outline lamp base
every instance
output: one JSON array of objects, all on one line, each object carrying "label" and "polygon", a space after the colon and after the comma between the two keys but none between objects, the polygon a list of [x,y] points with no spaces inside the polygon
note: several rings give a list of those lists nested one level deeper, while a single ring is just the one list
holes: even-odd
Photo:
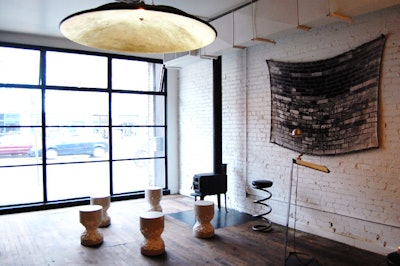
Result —
[{"label": "lamp base", "polygon": [[317,266],[321,265],[315,258],[311,257],[308,255],[303,253],[293,252],[289,252],[289,254],[287,258],[285,260],[285,266],[305,266],[303,265],[312,266]]}]

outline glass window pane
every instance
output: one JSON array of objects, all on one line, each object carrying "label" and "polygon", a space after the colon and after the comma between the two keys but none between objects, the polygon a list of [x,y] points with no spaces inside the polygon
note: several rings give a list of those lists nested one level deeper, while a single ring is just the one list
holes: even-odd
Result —
[{"label": "glass window pane", "polygon": [[47,90],[45,96],[46,124],[49,126],[71,126],[69,125],[78,126],[83,125],[87,126],[98,125],[108,125],[108,94],[105,92],[70,91],[51,90]]},{"label": "glass window pane", "polygon": [[161,72],[162,65],[160,64],[150,63],[141,61],[120,59],[112,59],[112,89],[121,90],[146,91],[158,91],[160,86],[159,81],[162,73]]},{"label": "glass window pane", "polygon": [[[164,128],[142,127],[114,127],[113,130],[113,159],[127,159],[148,158],[159,157],[164,156]],[[140,163],[139,161],[136,163]]]},{"label": "glass window pane", "polygon": [[41,146],[42,137],[41,134],[41,128],[30,128],[18,128],[18,134],[16,130],[15,133],[8,133],[4,135],[0,136],[0,166],[16,166],[21,165],[40,164],[42,160],[35,158],[33,152],[37,147]]},{"label": "glass window pane", "polygon": [[113,163],[113,193],[124,193],[143,190],[149,186],[159,186],[163,188],[165,187],[165,166],[164,159],[148,159],[139,166],[135,161],[118,161]]},{"label": "glass window pane", "polygon": [[112,59],[112,89],[127,90],[145,91],[154,90],[151,88],[149,89],[150,86],[153,87],[150,77],[151,77],[151,64],[141,61],[128,60],[118,59]]},{"label": "glass window pane", "polygon": [[153,165],[152,165],[154,170],[152,171],[149,177],[151,181],[151,186],[156,186],[164,188],[166,187],[165,178],[166,178],[165,169],[165,159],[156,159],[153,161]]},{"label": "glass window pane", "polygon": [[113,93],[112,98],[112,115],[113,125],[123,126],[128,125],[164,125],[164,96],[159,96],[139,94]]},{"label": "glass window pane", "polygon": [[[50,164],[70,162],[95,161],[104,160],[108,160],[109,156],[109,141],[103,135],[107,128],[97,127],[51,127],[46,129],[46,153],[47,163]],[[42,147],[40,144],[36,149],[32,149],[30,156],[41,159],[43,155]]]},{"label": "glass window pane", "polygon": [[35,202],[39,202],[43,201],[43,193],[42,170],[42,165],[32,166],[10,167],[0,167],[0,206],[5,205],[22,204]]},{"label": "glass window pane", "polygon": [[7,126],[41,126],[41,108],[42,103],[41,98],[41,91],[38,89],[30,89],[8,88],[0,88],[0,127]]},{"label": "glass window pane", "polygon": [[47,170],[47,176],[48,198],[50,201],[67,199],[83,197],[87,197],[94,194],[104,194],[109,193],[109,166],[108,162],[98,162],[94,163],[65,164],[53,165],[48,165]]},{"label": "glass window pane", "polygon": [[16,48],[0,47],[0,83],[22,84],[37,85],[39,84],[40,76],[40,51]]},{"label": "glass window pane", "polygon": [[57,52],[46,52],[46,85],[79,87],[100,88],[107,88],[107,57],[88,55]]}]

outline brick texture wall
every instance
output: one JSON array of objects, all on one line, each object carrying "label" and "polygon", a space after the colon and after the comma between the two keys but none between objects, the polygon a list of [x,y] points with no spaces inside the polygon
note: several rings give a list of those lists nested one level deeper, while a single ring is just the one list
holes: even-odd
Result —
[{"label": "brick texture wall", "polygon": [[[400,6],[356,18],[352,24],[341,22],[307,32],[299,32],[294,35],[278,38],[276,44],[260,44],[246,49],[232,52],[222,57],[223,77],[223,162],[228,164],[228,207],[253,214],[259,213],[260,207],[252,202],[262,194],[251,187],[251,181],[257,179],[269,179],[273,181],[271,205],[273,209],[269,217],[274,223],[285,224],[289,186],[291,160],[299,154],[270,142],[271,128],[271,101],[269,74],[265,59],[281,61],[312,61],[331,57],[350,50],[383,34],[387,37],[382,63],[379,102],[379,148],[350,154],[330,156],[304,156],[303,160],[328,166],[332,173],[328,174],[294,166],[294,186],[297,182],[297,208],[294,206],[296,195],[293,186],[290,222],[293,227],[295,209],[297,214],[296,228],[375,252],[385,254],[396,249],[400,242],[400,158],[398,154],[400,147],[400,26]],[[212,63],[207,60],[185,67],[180,71],[179,84],[180,192],[189,195],[193,174],[212,170]],[[217,200],[211,195],[209,200]]]},{"label": "brick texture wall", "polygon": [[179,132],[178,136],[180,162],[179,166],[180,186],[179,190],[181,194],[191,194],[192,179],[194,174],[213,171],[213,131],[212,92],[213,88],[212,69],[212,61],[206,60],[189,66],[186,70],[181,70],[179,74],[178,113],[178,124]]}]

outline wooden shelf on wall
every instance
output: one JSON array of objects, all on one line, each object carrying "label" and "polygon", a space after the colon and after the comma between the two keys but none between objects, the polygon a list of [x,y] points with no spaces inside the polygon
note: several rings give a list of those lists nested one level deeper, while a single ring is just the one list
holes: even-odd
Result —
[{"label": "wooden shelf on wall", "polygon": [[305,31],[308,31],[312,29],[311,27],[304,25],[299,25],[298,24],[297,29]]},{"label": "wooden shelf on wall", "polygon": [[253,41],[265,42],[270,43],[276,44],[275,43],[277,42],[275,41],[270,39],[264,38],[256,37],[251,39]]},{"label": "wooden shelf on wall", "polygon": [[335,18],[351,23],[353,22],[353,21],[352,17],[348,16],[338,13],[334,12],[330,12],[329,16]]}]

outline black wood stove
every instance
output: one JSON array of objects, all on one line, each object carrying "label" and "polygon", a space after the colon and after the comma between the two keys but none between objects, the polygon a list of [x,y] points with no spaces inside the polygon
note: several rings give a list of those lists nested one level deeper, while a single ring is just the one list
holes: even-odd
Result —
[{"label": "black wood stove", "polygon": [[227,183],[226,164],[222,164],[220,173],[205,173],[195,174],[193,177],[193,183],[192,187],[195,191],[191,195],[195,197],[196,201],[198,196],[202,200],[204,200],[204,197],[210,195],[218,195],[218,209],[221,209],[220,195],[224,193],[225,201],[225,209],[226,207],[226,201]]}]

